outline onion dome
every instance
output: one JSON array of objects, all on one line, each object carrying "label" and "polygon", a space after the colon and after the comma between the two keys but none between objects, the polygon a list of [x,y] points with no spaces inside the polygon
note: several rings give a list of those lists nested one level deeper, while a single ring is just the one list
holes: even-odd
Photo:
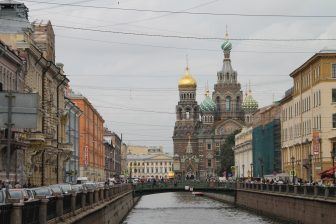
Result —
[{"label": "onion dome", "polygon": [[243,107],[244,112],[249,113],[251,113],[257,110],[258,108],[258,102],[253,98],[251,92],[251,88],[246,95],[246,96],[242,104],[242,109]]},{"label": "onion dome", "polygon": [[207,113],[211,112],[211,113],[216,111],[216,104],[209,96],[209,90],[207,90],[205,96],[205,98],[200,105],[200,108],[202,112]]},{"label": "onion dome", "polygon": [[227,39],[225,39],[225,40],[221,46],[222,50],[225,51],[231,51],[232,47],[232,46],[231,42]]},{"label": "onion dome", "polygon": [[185,73],[183,77],[179,80],[178,85],[179,88],[195,88],[197,87],[197,83],[196,81],[189,72],[189,68],[187,66]]}]

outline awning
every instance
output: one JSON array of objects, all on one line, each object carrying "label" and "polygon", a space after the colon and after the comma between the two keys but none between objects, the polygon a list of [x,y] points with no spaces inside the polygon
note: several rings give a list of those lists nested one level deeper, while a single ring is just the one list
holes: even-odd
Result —
[{"label": "awning", "polygon": [[320,173],[318,174],[321,175],[321,179],[326,178],[332,178],[333,176],[334,170],[336,173],[336,166],[334,167],[333,167],[324,171],[323,171]]}]

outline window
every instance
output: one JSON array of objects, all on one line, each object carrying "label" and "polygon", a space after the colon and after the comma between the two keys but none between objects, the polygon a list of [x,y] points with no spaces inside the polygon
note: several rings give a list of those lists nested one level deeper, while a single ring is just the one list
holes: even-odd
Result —
[{"label": "window", "polygon": [[211,144],[207,144],[207,149],[210,150],[211,150]]},{"label": "window", "polygon": [[211,159],[208,159],[208,167],[211,167]]},{"label": "window", "polygon": [[336,64],[332,64],[332,78],[336,78]]},{"label": "window", "polygon": [[226,110],[228,113],[231,109],[231,98],[232,97],[228,96],[226,98]]},{"label": "window", "polygon": [[335,112],[332,116],[332,127],[335,128],[336,128],[336,114]]},{"label": "window", "polygon": [[336,89],[332,89],[332,102],[335,103],[336,103]]}]

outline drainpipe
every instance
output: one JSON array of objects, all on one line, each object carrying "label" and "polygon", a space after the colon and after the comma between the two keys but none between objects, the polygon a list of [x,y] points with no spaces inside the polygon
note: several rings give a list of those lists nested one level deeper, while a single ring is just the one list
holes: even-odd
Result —
[{"label": "drainpipe", "polygon": [[[59,89],[62,84],[64,84],[64,83],[67,79],[65,75],[64,76],[64,77],[62,81],[57,85],[57,94],[56,92],[57,100],[56,104],[57,106],[57,115],[58,119],[60,117],[59,114]],[[57,152],[57,168],[56,166],[57,174],[56,172],[57,176],[57,183],[59,183],[59,152]],[[57,150],[59,146],[59,125],[61,124],[58,124],[57,127]],[[57,74],[63,75],[60,72]]]}]

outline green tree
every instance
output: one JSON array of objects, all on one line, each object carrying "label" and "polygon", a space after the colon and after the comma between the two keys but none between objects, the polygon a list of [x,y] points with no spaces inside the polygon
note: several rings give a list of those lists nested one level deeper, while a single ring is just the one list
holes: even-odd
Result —
[{"label": "green tree", "polygon": [[234,166],[234,153],[233,148],[235,144],[235,135],[241,131],[239,130],[238,130],[227,136],[224,143],[221,147],[220,152],[221,150],[220,157],[220,167],[218,175],[221,176],[222,176],[224,171],[226,171],[226,174],[232,173],[232,171],[231,167]]}]

